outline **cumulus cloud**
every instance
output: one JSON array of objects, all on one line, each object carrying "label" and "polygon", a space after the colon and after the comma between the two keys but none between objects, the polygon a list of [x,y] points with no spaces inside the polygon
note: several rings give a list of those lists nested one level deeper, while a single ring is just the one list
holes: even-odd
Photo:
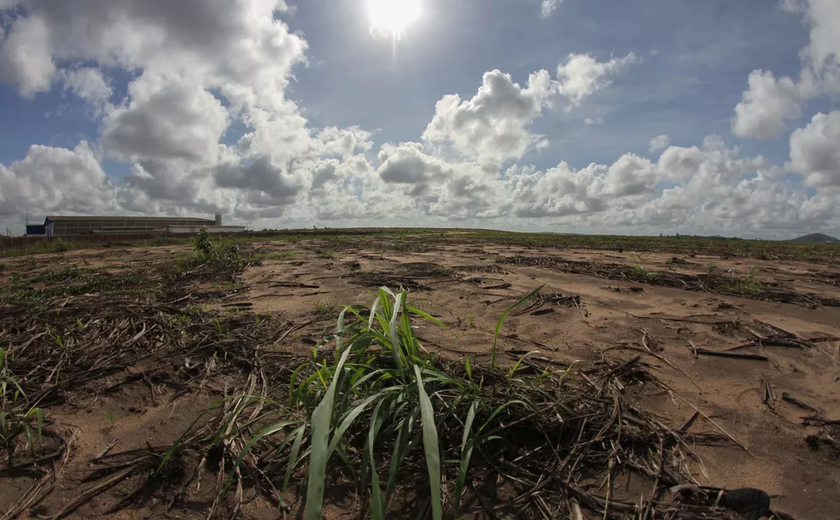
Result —
[{"label": "cumulus cloud", "polygon": [[[176,2],[157,0],[77,0],[70,2],[51,0],[29,0],[21,4],[22,14],[12,25],[12,32],[39,41],[37,59],[43,55],[52,60],[88,60],[129,69],[154,69],[167,72],[188,70],[224,88],[240,101],[268,104],[282,94],[291,66],[302,59],[306,44],[302,38],[289,32],[285,24],[274,16],[275,10],[285,4],[276,0],[183,0]],[[7,39],[3,47],[18,48]]]},{"label": "cumulus cloud", "polygon": [[584,123],[588,126],[599,126],[603,124],[605,119],[601,118],[585,118]]},{"label": "cumulus cloud", "polygon": [[293,203],[297,194],[302,190],[304,181],[300,176],[288,171],[284,166],[275,164],[267,157],[262,157],[252,161],[226,163],[215,167],[214,174],[216,183],[219,187],[228,188],[234,188],[246,191],[247,195],[246,200],[261,206],[270,205],[287,205]]},{"label": "cumulus cloud", "polygon": [[104,172],[87,142],[82,141],[72,150],[37,145],[30,147],[24,159],[12,163],[7,167],[0,164],[0,216],[20,215],[25,212],[45,214],[58,211],[79,213],[102,212],[114,207],[115,189]]},{"label": "cumulus cloud", "polygon": [[117,108],[107,115],[103,123],[102,138],[107,151],[117,157],[130,161],[149,159],[192,159],[198,161],[215,158],[218,142],[228,123],[227,113],[220,101],[197,84],[149,74],[145,74],[129,86],[131,100],[128,106]]},{"label": "cumulus cloud", "polygon": [[[214,207],[239,208],[245,215],[253,205],[270,204],[274,199],[270,193],[253,189],[248,175],[235,175],[234,163],[247,172],[266,173],[257,166],[263,157],[285,168],[288,161],[311,162],[319,153],[350,156],[355,149],[367,147],[369,134],[357,129],[311,130],[295,104],[284,97],[293,65],[305,62],[306,40],[290,31],[281,18],[287,7],[281,0],[183,0],[176,2],[160,0],[27,0],[19,5],[0,44],[0,80],[12,85],[27,98],[50,88],[56,77],[56,62],[68,67],[58,75],[64,89],[87,101],[95,115],[104,115],[101,128],[102,145],[107,155],[131,163],[131,172],[117,196],[136,210],[178,212]],[[111,87],[100,70],[120,69],[132,76],[125,99],[114,101]],[[220,145],[221,137],[233,119],[237,119],[250,131],[233,150]],[[240,192],[230,184],[235,181],[242,183]],[[3,8],[19,3],[4,0]],[[195,189],[183,189],[193,182]]]},{"label": "cumulus cloud", "polygon": [[418,184],[424,184],[432,180],[442,180],[446,175],[440,163],[423,152],[423,146],[418,143],[403,143],[391,152],[387,152],[387,157],[379,168],[378,172],[383,181],[387,183]]},{"label": "cumulus cloud", "polygon": [[557,8],[562,1],[563,0],[542,0],[540,8],[540,15],[542,18],[546,18],[550,17]]},{"label": "cumulus cloud", "polygon": [[840,24],[840,3],[834,0],[780,0],[783,8],[788,11],[802,14],[809,29],[810,43],[800,53],[803,59],[803,65],[799,77],[796,81],[789,77],[775,78],[771,71],[753,70],[748,79],[748,88],[743,94],[742,99],[735,108],[735,114],[732,120],[732,131],[736,136],[760,139],[778,139],[784,131],[786,121],[799,118],[804,104],[810,99],[826,94],[836,95],[840,90],[840,36],[836,29]]},{"label": "cumulus cloud", "polygon": [[751,137],[759,139],[775,139],[781,136],[787,120],[798,118],[801,113],[801,105],[803,98],[798,85],[789,77],[784,77],[777,80],[771,72],[756,70],[751,73],[748,80],[749,86],[748,90],[744,92],[742,100],[735,108],[735,115],[732,121],[732,130],[735,135],[742,137]]},{"label": "cumulus cloud", "polygon": [[806,181],[810,186],[840,188],[840,128],[840,111],[834,111],[828,114],[817,113],[806,127],[795,130],[790,137],[790,161],[787,165],[789,169],[805,176]]},{"label": "cumulus cloud", "polygon": [[599,62],[592,56],[585,54],[569,54],[566,63],[559,65],[557,71],[558,81],[556,89],[570,101],[567,109],[579,107],[585,99],[597,91],[607,87],[612,84],[610,76],[632,64],[641,61],[633,52],[622,58],[614,57],[605,62]]},{"label": "cumulus cloud", "polygon": [[422,135],[423,139],[432,143],[451,142],[459,152],[483,161],[500,163],[508,159],[521,157],[529,148],[543,144],[541,136],[531,134],[526,128],[541,112],[551,93],[551,78],[546,70],[530,74],[526,88],[514,82],[509,74],[496,70],[484,74],[482,85],[474,97],[462,101],[459,95],[448,95],[437,102],[433,118]]},{"label": "cumulus cloud", "polygon": [[[761,157],[744,157],[719,136],[710,136],[695,147],[670,146],[666,135],[653,138],[650,149],[663,152],[656,161],[627,153],[610,163],[575,168],[564,162],[541,168],[526,164],[501,165],[548,145],[545,137],[532,132],[532,124],[563,96],[569,110],[610,84],[617,73],[639,60],[633,53],[601,62],[586,54],[572,54],[558,67],[556,79],[543,69],[530,75],[523,86],[500,70],[486,72],[475,95],[448,95],[439,100],[420,142],[386,143],[374,149],[372,132],[359,127],[314,127],[287,93],[292,67],[305,61],[306,42],[282,23],[284,5],[276,0],[25,0],[0,39],[0,78],[28,97],[57,86],[87,102],[99,118],[103,156],[128,162],[129,175],[110,182],[90,145],[83,141],[73,149],[33,146],[22,160],[0,167],[0,216],[32,212],[213,214],[216,210],[258,226],[278,221],[347,223],[357,218],[373,225],[398,216],[413,224],[468,220],[494,226],[528,225],[537,219],[558,229],[603,230],[627,226],[637,233],[652,229],[725,234],[747,230],[807,230],[838,221],[838,157],[831,145],[840,139],[838,114],[819,115],[792,136],[789,169],[801,173],[815,190],[784,181],[785,172]],[[833,36],[815,29],[823,20],[813,20],[809,63],[821,62],[821,69],[795,81],[759,71],[741,112],[745,135],[767,131],[767,120],[782,126],[802,100],[825,86],[835,55],[830,52]],[[801,6],[805,16],[828,16],[825,5],[815,0]],[[111,77],[131,77],[125,94],[112,87],[103,70]],[[585,125],[603,124],[600,118],[585,118]],[[244,128],[239,135],[225,135],[234,128]]]},{"label": "cumulus cloud", "polygon": [[668,135],[663,134],[655,137],[649,141],[649,151],[653,152],[666,149],[669,145],[670,141]]}]

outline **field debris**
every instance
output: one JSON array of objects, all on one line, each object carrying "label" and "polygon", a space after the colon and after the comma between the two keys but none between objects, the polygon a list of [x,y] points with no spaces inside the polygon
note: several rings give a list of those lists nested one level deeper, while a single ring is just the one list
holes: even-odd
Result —
[{"label": "field debris", "polygon": [[[752,301],[724,307],[725,294],[791,304],[806,314],[811,301],[826,307],[833,296],[814,296],[760,280],[761,293],[732,284],[733,274],[696,275],[680,272],[702,261],[679,257],[669,274],[632,255],[628,265],[492,252],[491,244],[469,248],[446,264],[432,261],[441,249],[455,247],[448,236],[427,240],[422,251],[413,250],[411,240],[354,240],[351,249],[326,240],[284,248],[228,242],[200,234],[189,247],[165,245],[167,253],[145,255],[137,262],[105,255],[53,265],[17,257],[4,263],[0,281],[0,381],[3,385],[0,457],[0,518],[180,517],[256,519],[284,517],[439,518],[712,519],[759,518],[786,498],[740,487],[767,483],[743,481],[727,489],[709,460],[731,457],[745,464],[768,455],[751,431],[721,408],[709,386],[710,365],[744,394],[743,403],[791,431],[806,469],[823,468],[828,476],[839,452],[837,410],[830,398],[819,400],[799,383],[812,368],[808,356],[825,356],[837,340],[830,327],[801,330],[803,325],[749,312]],[[703,294],[702,308],[649,305],[659,286],[687,288]],[[545,282],[518,266],[563,272]],[[620,295],[587,277],[608,278],[623,287]],[[403,263],[371,251],[412,253]],[[768,492],[789,495],[790,489],[765,487]],[[285,304],[274,312],[267,301]]]},{"label": "field debris", "polygon": [[514,256],[500,259],[500,263],[514,265],[549,268],[568,273],[581,274],[614,280],[620,280],[679,288],[691,291],[700,291],[765,300],[782,303],[792,303],[810,306],[821,306],[840,307],[840,298],[827,297],[811,294],[804,294],[785,288],[778,283],[763,283],[751,275],[739,276],[729,276],[712,272],[697,275],[667,271],[648,270],[636,261],[633,265],[588,262],[560,259],[553,257],[536,257]]}]

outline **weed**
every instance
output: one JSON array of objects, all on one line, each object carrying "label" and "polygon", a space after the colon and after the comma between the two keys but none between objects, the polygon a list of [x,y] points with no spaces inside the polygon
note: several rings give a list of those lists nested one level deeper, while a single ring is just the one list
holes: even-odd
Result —
[{"label": "weed", "polygon": [[46,238],[29,247],[0,250],[0,257],[17,257],[41,254],[59,253],[78,249],[79,245],[68,240],[59,238],[55,239]]},{"label": "weed", "polygon": [[47,334],[60,349],[64,350],[66,346],[63,338],[59,331],[53,327],[47,324]]},{"label": "weed", "polygon": [[142,247],[156,247],[170,245],[177,245],[184,244],[187,240],[183,238],[169,237],[160,236],[158,237],[154,237],[146,241],[140,242],[134,245]]},{"label": "weed", "polygon": [[177,272],[181,274],[185,273],[190,270],[191,264],[189,261],[184,259],[180,253],[175,253],[175,260],[173,264],[174,268]]},{"label": "weed", "polygon": [[491,369],[496,369],[496,364],[497,342],[504,321],[509,314],[511,312],[521,305],[525,303],[538,293],[542,289],[543,285],[530,292],[521,299],[504,311],[497,323],[495,329],[493,343],[491,353]]},{"label": "weed", "polygon": [[8,357],[6,349],[0,347],[0,449],[8,450],[7,461],[11,461],[18,437],[24,434],[28,446],[34,455],[36,444],[40,448],[43,430],[44,414],[42,409],[28,406],[25,392],[8,366]]},{"label": "weed", "polygon": [[334,319],[338,315],[338,311],[337,307],[333,304],[329,303],[324,303],[318,302],[315,307],[315,312],[317,319],[322,320]]},{"label": "weed", "polygon": [[215,328],[219,335],[225,335],[225,330],[218,317],[214,317],[213,319],[213,323]]},{"label": "weed", "polygon": [[238,245],[230,241],[221,241],[214,243],[205,227],[193,238],[193,255],[188,259],[177,253],[173,266],[176,272],[183,275],[205,266],[215,270],[226,272],[238,272],[244,267],[244,261]]},{"label": "weed", "polygon": [[320,250],[316,251],[317,256],[324,259],[333,259],[334,257],[334,252],[329,250]]},{"label": "weed", "polygon": [[656,272],[646,270],[641,264],[638,256],[634,253],[630,255],[633,260],[634,264],[630,266],[631,268],[631,279],[642,282],[649,282],[654,279],[655,279],[657,275]]},{"label": "weed", "polygon": [[707,266],[706,272],[707,271],[707,276],[711,276],[715,274],[719,268],[718,267],[716,263],[710,262]]},{"label": "weed", "polygon": [[746,276],[735,277],[734,290],[742,294],[751,295],[756,295],[764,292],[764,287],[762,282],[755,277],[755,270],[753,267]]},{"label": "weed", "polygon": [[[37,307],[43,304],[46,300],[56,297],[81,295],[97,292],[115,294],[148,292],[148,288],[136,288],[143,282],[138,273],[133,272],[116,275],[101,273],[94,270],[88,270],[73,268],[69,268],[62,271],[47,271],[32,278],[24,278],[15,274],[10,277],[10,285],[12,290],[0,298],[0,303],[25,305]],[[47,283],[46,287],[34,288],[30,284],[41,282]]]},{"label": "weed", "polygon": [[202,259],[210,259],[216,251],[215,247],[206,228],[202,228],[198,234],[194,238],[193,243],[196,256]]},{"label": "weed", "polygon": [[102,294],[107,295],[132,295],[151,294],[161,292],[164,288],[163,284],[158,284],[153,286],[141,288],[122,289],[108,290],[102,292]]},{"label": "weed", "polygon": [[198,235],[194,238],[195,261],[200,264],[211,264],[216,267],[234,271],[241,270],[243,262],[238,245],[231,243],[221,242],[217,244],[213,243],[206,228],[202,228]]},{"label": "weed", "polygon": [[109,425],[114,425],[116,421],[116,418],[114,413],[110,411],[109,410],[106,414]]}]

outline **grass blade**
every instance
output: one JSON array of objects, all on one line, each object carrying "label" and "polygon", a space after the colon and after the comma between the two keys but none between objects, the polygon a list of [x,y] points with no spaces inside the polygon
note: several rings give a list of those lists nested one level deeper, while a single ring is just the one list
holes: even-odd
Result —
[{"label": "grass blade", "polygon": [[421,310],[411,306],[406,305],[406,310],[412,314],[419,316],[431,322],[440,326],[445,326],[441,321],[427,313]]},{"label": "grass blade", "polygon": [[168,462],[172,456],[181,446],[184,440],[201,418],[211,411],[225,404],[228,401],[225,399],[214,403],[204,410],[193,420],[186,430],[182,433],[165,454],[155,471],[159,473]]},{"label": "grass blade", "polygon": [[355,419],[373,402],[380,398],[385,391],[378,393],[363,400],[350,411],[346,415],[336,430],[330,443],[328,449],[328,456],[332,454],[336,448],[346,430],[350,427]]},{"label": "grass blade", "polygon": [[280,501],[282,501],[289,483],[294,468],[297,464],[298,460],[298,456],[304,436],[306,426],[304,425],[298,428],[293,432],[290,435],[294,436],[294,439],[290,454],[289,463],[288,463],[280,495]]},{"label": "grass blade", "polygon": [[476,399],[470,406],[465,423],[461,446],[461,459],[456,482],[455,501],[455,518],[458,518],[460,514],[460,504],[461,496],[473,448],[473,442],[470,441],[472,425],[475,418],[478,402]]},{"label": "grass blade", "polygon": [[495,329],[494,338],[491,353],[491,368],[496,368],[496,363],[497,341],[504,321],[509,313],[527,301],[541,290],[544,285],[542,285],[527,294],[502,313],[502,314],[497,322]]},{"label": "grass blade", "polygon": [[442,510],[440,488],[441,475],[440,470],[440,457],[438,437],[434,417],[434,411],[430,400],[424,388],[420,368],[415,365],[414,369],[418,392],[422,424],[423,442],[429,477],[431,503],[433,520],[442,520]]},{"label": "grass blade", "polygon": [[406,455],[413,427],[419,412],[418,408],[413,408],[408,417],[404,419],[399,429],[399,433],[395,444],[390,463],[389,474],[386,490],[386,504],[389,503],[395,486],[398,472],[402,461]]},{"label": "grass blade", "polygon": [[298,423],[298,421],[282,421],[267,426],[260,431],[249,440],[242,449],[233,466],[229,474],[226,484],[221,492],[222,495],[224,495],[232,482],[236,471],[244,458],[255,444],[267,436],[275,434],[290,425]]},{"label": "grass blade", "polygon": [[541,352],[539,351],[530,351],[521,357],[514,365],[508,374],[508,379],[512,378],[518,368],[527,356],[534,354],[538,354]]},{"label": "grass blade", "polygon": [[380,412],[383,401],[380,401],[375,408],[371,420],[367,441],[367,450],[369,458],[369,463],[371,467],[372,487],[372,520],[385,520],[384,504],[378,472],[377,473],[374,452],[374,442],[383,422]]},{"label": "grass blade", "polygon": [[329,457],[329,436],[331,428],[331,420],[338,382],[341,377],[342,368],[350,353],[352,347],[345,350],[336,366],[331,383],[323,399],[313,413],[311,421],[311,451],[308,472],[305,520],[322,520],[323,499],[325,487],[326,468]]}]

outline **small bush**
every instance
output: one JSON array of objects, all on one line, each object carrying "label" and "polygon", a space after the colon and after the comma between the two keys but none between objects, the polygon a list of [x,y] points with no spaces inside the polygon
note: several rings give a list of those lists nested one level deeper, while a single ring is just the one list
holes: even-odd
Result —
[{"label": "small bush", "polygon": [[207,259],[211,258],[216,251],[209,234],[206,228],[202,228],[198,235],[193,239],[194,248],[197,257],[203,257]]},{"label": "small bush", "polygon": [[[213,268],[231,271],[237,271],[242,269],[244,262],[238,245],[224,242],[214,243],[207,230],[204,227],[193,240],[194,256],[192,262],[194,266],[207,265]],[[186,270],[182,264],[177,269],[182,272]]]}]

